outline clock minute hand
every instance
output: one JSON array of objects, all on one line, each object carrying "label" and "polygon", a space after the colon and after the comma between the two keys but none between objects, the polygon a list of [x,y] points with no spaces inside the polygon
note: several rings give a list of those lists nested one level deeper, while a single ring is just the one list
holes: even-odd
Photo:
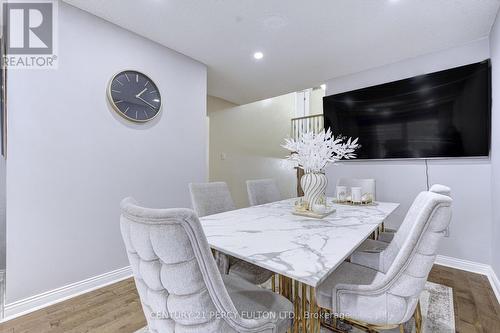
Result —
[{"label": "clock minute hand", "polygon": [[145,100],[138,96],[136,96],[137,98],[152,108],[155,109],[155,106],[154,106]]}]

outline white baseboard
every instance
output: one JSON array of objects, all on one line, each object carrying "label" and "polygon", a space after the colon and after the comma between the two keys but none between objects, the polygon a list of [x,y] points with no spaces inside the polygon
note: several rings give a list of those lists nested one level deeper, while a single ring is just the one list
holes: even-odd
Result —
[{"label": "white baseboard", "polygon": [[446,256],[438,255],[435,262],[436,264],[440,265],[470,272],[484,275],[488,275],[491,269],[491,266],[484,264],[465,260]]},{"label": "white baseboard", "polygon": [[493,290],[499,303],[500,301],[500,282],[498,277],[493,269],[490,265],[474,262],[456,258],[438,255],[435,262],[436,264],[453,268],[487,276]]},{"label": "white baseboard", "polygon": [[496,296],[498,301],[500,302],[500,281],[498,277],[492,268],[490,268],[491,270],[490,275],[489,273],[488,278]]},{"label": "white baseboard", "polygon": [[132,276],[132,272],[130,266],[128,266],[123,268],[65,286],[5,305],[5,318],[0,321],[3,322],[26,314],[63,301],[89,292],[126,279]]}]

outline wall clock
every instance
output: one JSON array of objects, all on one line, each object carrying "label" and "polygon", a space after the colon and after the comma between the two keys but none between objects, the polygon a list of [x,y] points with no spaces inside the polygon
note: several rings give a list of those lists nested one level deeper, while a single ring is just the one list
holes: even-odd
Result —
[{"label": "wall clock", "polygon": [[115,75],[110,81],[108,89],[108,98],[112,106],[117,113],[128,120],[136,122],[146,122],[155,118],[161,112],[162,101],[160,93],[155,83],[146,75],[137,71],[131,70],[126,70]]}]

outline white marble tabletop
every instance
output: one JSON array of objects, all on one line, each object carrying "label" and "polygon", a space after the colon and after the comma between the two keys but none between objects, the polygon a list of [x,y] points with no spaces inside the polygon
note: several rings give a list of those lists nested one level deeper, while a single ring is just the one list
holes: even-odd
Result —
[{"label": "white marble tabletop", "polygon": [[[290,199],[278,202],[236,210],[204,217],[200,219],[209,243],[212,248],[309,285],[315,287],[321,282],[357,248],[399,205],[395,203],[384,203],[380,202],[375,206],[353,206],[330,204],[337,211],[331,215],[321,220],[292,215],[294,204],[297,199]],[[332,202],[331,197],[328,202]]]}]

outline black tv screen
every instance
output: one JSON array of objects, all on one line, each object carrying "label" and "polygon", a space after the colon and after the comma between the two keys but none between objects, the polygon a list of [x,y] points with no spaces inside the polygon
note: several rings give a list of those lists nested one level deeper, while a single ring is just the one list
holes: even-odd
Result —
[{"label": "black tv screen", "polygon": [[357,152],[360,159],[432,158],[473,157],[489,156],[490,144],[491,110],[491,71],[490,60],[482,62],[425,75],[348,92],[324,97],[324,109],[325,127],[332,129],[333,133],[351,137],[358,137],[362,146]]}]

